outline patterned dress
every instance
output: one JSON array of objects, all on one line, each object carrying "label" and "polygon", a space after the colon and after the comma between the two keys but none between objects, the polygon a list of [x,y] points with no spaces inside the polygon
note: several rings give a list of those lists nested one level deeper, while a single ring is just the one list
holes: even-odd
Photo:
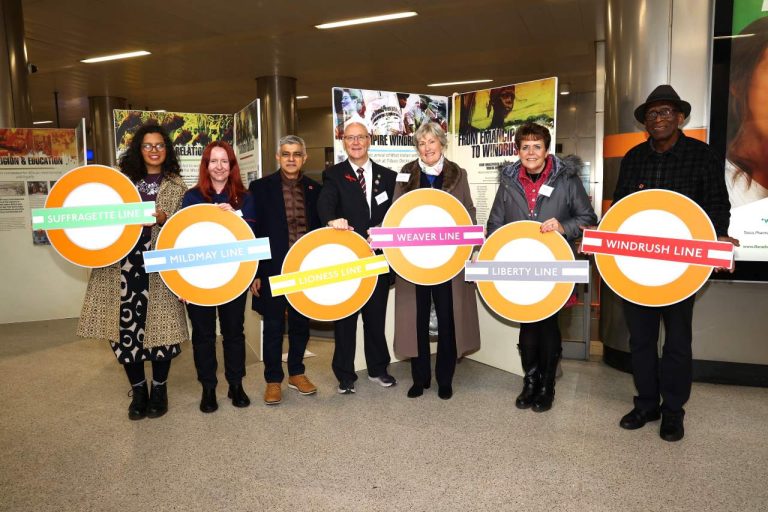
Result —
[{"label": "patterned dress", "polygon": [[[143,265],[143,252],[151,249],[151,228],[145,227],[137,244],[129,255],[121,261],[121,293],[119,343],[110,342],[116,357],[120,363],[125,364],[150,360],[155,361],[170,359],[178,355],[181,350],[179,345],[171,345],[148,348],[144,348],[143,343],[147,312],[149,279]],[[148,175],[136,185],[143,201],[155,201],[163,174]]]}]

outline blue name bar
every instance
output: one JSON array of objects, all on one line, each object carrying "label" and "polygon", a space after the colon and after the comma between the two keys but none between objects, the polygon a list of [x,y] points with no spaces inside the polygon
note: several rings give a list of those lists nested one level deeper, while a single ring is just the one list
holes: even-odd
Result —
[{"label": "blue name bar", "polygon": [[149,251],[144,252],[144,263],[146,272],[156,272],[227,263],[262,260],[271,258],[271,252],[268,238],[259,238],[254,240],[248,240],[229,243]]}]

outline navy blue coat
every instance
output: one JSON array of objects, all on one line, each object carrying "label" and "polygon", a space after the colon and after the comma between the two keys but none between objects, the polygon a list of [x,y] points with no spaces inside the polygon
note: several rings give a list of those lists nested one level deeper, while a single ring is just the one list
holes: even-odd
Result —
[{"label": "navy blue coat", "polygon": [[[271,259],[259,261],[257,277],[261,279],[260,297],[253,296],[252,309],[265,316],[283,315],[288,304],[284,296],[273,297],[269,283],[269,277],[281,274],[283,262],[288,251],[288,228],[282,189],[281,175],[279,171],[250,183],[249,189],[253,197],[255,214],[254,225],[254,232],[257,237],[268,237],[270,241]],[[303,175],[300,180],[303,187],[308,232],[320,226],[317,210],[317,201],[321,188],[320,184]]]}]

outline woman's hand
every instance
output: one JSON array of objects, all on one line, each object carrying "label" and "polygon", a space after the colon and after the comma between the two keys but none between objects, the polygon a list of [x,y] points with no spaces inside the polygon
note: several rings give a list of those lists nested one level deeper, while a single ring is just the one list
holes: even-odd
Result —
[{"label": "woman's hand", "polygon": [[260,278],[256,277],[250,286],[250,290],[252,294],[256,297],[260,297],[259,291],[260,293],[261,283]]},{"label": "woman's hand", "polygon": [[560,223],[556,218],[552,218],[543,222],[540,229],[541,233],[547,233],[545,232],[555,231],[561,234],[565,234],[564,229]]},{"label": "woman's hand", "polygon": [[164,212],[160,210],[157,210],[151,215],[156,218],[156,222],[151,224],[144,224],[143,226],[147,227],[151,227],[155,225],[161,225],[161,226],[167,221],[168,217],[168,215]]},{"label": "woman's hand", "polygon": [[180,302],[185,305],[189,304],[187,303],[189,302],[185,299],[181,297],[178,297],[179,302]]},{"label": "woman's hand", "polygon": [[228,211],[233,212],[236,210],[228,203],[219,203],[215,205],[217,206],[224,211]]}]

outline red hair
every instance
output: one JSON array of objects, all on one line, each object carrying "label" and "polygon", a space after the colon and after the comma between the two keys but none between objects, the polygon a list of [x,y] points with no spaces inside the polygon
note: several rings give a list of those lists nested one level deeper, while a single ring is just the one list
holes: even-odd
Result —
[{"label": "red hair", "polygon": [[198,181],[196,186],[207,201],[211,201],[212,195],[216,193],[213,188],[208,169],[213,148],[220,147],[226,151],[230,167],[230,173],[226,184],[223,191],[226,192],[229,198],[229,203],[233,208],[238,209],[242,206],[243,200],[246,190],[241,179],[239,166],[233,148],[227,142],[221,141],[215,141],[208,144],[204,149],[200,165]]}]

